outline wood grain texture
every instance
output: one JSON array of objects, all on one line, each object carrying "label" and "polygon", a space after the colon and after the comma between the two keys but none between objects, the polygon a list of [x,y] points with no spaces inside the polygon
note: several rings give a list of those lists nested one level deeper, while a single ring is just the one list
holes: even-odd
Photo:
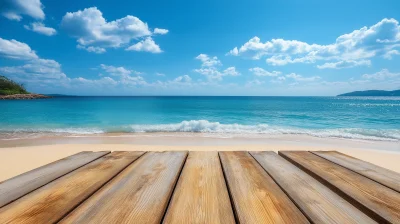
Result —
[{"label": "wood grain texture", "polygon": [[101,157],[109,153],[110,152],[81,152],[43,166],[22,174],[7,180],[0,182],[0,208],[7,204],[21,197],[58,178],[76,169]]},{"label": "wood grain texture", "polygon": [[384,185],[400,193],[400,174],[391,170],[386,169],[370,163],[335,151],[315,151],[311,152],[330,161],[353,171],[371,179]]},{"label": "wood grain texture", "polygon": [[223,168],[239,223],[309,223],[307,219],[285,194],[279,187],[254,159],[251,155],[246,152],[240,151],[235,152],[219,152]]},{"label": "wood grain texture", "polygon": [[400,223],[400,193],[397,192],[363,176],[320,157],[309,152],[303,151],[291,152],[280,152],[280,154],[297,166],[310,174],[350,202],[364,212],[380,223]]},{"label": "wood grain texture", "polygon": [[227,223],[235,223],[235,220],[223,174],[220,161],[218,156],[218,152],[190,152],[174,192],[163,223],[180,223],[184,224],[189,223]]},{"label": "wood grain texture", "polygon": [[375,221],[362,212],[328,188],[274,152],[250,152],[254,157],[279,185],[313,223],[344,223],[348,224],[353,223],[376,223]]},{"label": "wood grain texture", "polygon": [[92,162],[42,187],[7,205],[0,209],[0,223],[55,223],[63,217],[70,211],[86,199],[117,174],[144,153],[142,152],[114,152]]},{"label": "wood grain texture", "polygon": [[116,177],[77,208],[68,215],[65,219],[61,220],[61,223],[107,223],[134,223],[138,224],[143,223],[149,224],[154,223],[160,223],[163,217],[173,190],[187,155],[187,152],[148,152]]}]

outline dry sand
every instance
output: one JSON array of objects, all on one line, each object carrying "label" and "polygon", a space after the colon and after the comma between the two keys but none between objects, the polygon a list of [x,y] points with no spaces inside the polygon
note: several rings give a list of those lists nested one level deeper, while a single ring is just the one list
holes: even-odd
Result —
[{"label": "dry sand", "polygon": [[400,142],[359,141],[343,139],[327,139],[304,136],[273,136],[254,138],[243,138],[239,137],[227,138],[212,138],[199,135],[163,135],[108,136],[63,137],[16,140],[0,140],[0,181],[5,180],[12,177],[35,168],[81,151],[155,151],[178,150],[201,151],[227,151],[244,150],[248,151],[269,150],[275,151],[284,150],[336,150],[394,171],[400,172]]}]

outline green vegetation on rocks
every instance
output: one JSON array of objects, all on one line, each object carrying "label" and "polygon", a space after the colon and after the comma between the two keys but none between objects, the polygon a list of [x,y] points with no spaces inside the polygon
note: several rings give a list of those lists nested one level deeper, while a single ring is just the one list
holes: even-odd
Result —
[{"label": "green vegetation on rocks", "polygon": [[0,74],[0,95],[5,95],[24,94],[29,94],[29,93],[22,84],[17,83],[11,80],[4,76],[1,76]]}]

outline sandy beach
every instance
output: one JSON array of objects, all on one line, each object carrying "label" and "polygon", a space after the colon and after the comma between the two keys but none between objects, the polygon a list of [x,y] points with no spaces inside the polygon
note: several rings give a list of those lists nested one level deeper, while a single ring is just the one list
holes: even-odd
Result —
[{"label": "sandy beach", "polygon": [[215,137],[205,134],[199,134],[159,133],[157,134],[137,134],[131,135],[121,134],[89,136],[56,136],[22,139],[0,139],[0,182],[7,179],[51,162],[81,151],[164,151],[168,150],[191,151],[234,151],[239,150],[252,151],[271,150],[269,151],[290,150],[295,151],[302,150],[306,151],[323,150],[335,150],[375,164],[400,173],[400,146],[399,142],[322,138],[298,135],[256,136],[223,136]]}]

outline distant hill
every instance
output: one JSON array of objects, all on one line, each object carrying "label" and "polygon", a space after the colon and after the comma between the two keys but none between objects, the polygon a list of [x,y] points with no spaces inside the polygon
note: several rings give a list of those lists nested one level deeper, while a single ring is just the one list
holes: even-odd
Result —
[{"label": "distant hill", "polygon": [[29,93],[22,84],[17,83],[11,80],[4,76],[1,76],[0,74],[0,95],[5,95],[24,94],[29,94]]},{"label": "distant hill", "polygon": [[337,96],[400,96],[400,90],[389,91],[379,90],[367,90],[365,91],[357,91],[341,94]]}]

